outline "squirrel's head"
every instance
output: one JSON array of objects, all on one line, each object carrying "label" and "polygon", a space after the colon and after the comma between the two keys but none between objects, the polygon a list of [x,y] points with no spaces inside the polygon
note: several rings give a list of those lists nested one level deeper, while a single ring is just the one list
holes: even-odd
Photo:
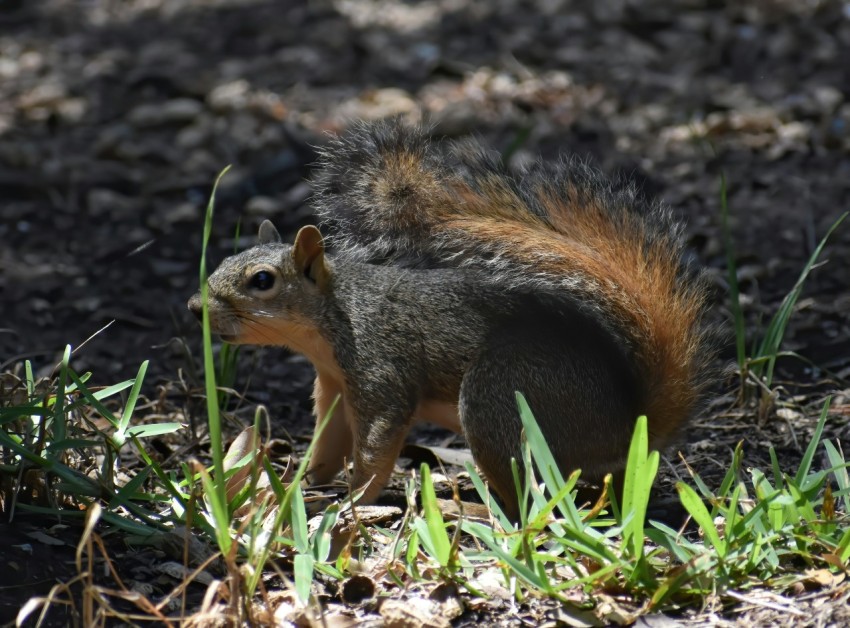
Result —
[{"label": "squirrel's head", "polygon": [[[293,245],[284,244],[279,233],[269,220],[265,220],[260,227],[258,245],[239,254],[226,258],[208,278],[208,303],[211,329],[225,341],[236,344],[287,344],[293,335],[316,326],[312,322],[330,281],[330,264],[325,256],[322,235],[315,226],[305,226],[299,231]],[[201,291],[189,298],[188,307],[200,320],[202,316]]]}]

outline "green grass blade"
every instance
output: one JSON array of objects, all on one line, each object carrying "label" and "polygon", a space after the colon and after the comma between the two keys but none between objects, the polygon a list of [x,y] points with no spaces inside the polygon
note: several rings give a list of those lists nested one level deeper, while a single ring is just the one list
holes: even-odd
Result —
[{"label": "green grass blade", "polygon": [[720,187],[721,218],[722,230],[725,247],[727,266],[727,279],[729,286],[730,309],[733,317],[735,336],[736,355],[739,368],[743,373],[746,362],[746,338],[743,311],[741,307],[739,286],[737,277],[736,256],[734,244],[729,225],[729,211],[727,193],[727,183],[725,172],[721,172]]},{"label": "green grass blade", "polygon": [[[558,493],[565,482],[562,474],[530,407],[521,392],[516,392],[516,401],[528,445],[540,477],[547,487],[551,494]],[[581,518],[571,498],[558,502],[558,509],[574,529],[582,527]]]},{"label": "green grass blade", "polygon": [[811,468],[813,459],[820,444],[831,401],[831,397],[827,397],[824,403],[816,428],[808,445],[794,479],[796,485],[801,487]]},{"label": "green grass blade", "polygon": [[291,522],[294,545],[297,551],[302,554],[310,553],[307,516],[301,488],[297,483],[290,486],[291,497],[290,501],[291,513]]},{"label": "green grass blade", "polygon": [[829,440],[824,443],[829,462],[831,466],[831,470],[839,487],[839,491],[842,495],[845,512],[850,513],[850,476],[848,476],[848,462],[844,458],[841,451]]},{"label": "green grass blade", "polygon": [[72,449],[86,449],[100,446],[102,442],[89,439],[77,438],[68,438],[61,441],[54,441],[50,444],[53,451],[64,451]]},{"label": "green grass blade", "polygon": [[131,435],[132,440],[137,452],[141,457],[145,463],[147,468],[152,469],[164,488],[180,505],[185,512],[187,507],[187,502],[184,496],[172,480],[168,476],[157,461],[152,459],[142,445],[140,441]]},{"label": "green grass blade", "polygon": [[730,492],[735,487],[741,486],[739,479],[740,469],[743,453],[743,442],[739,440],[733,452],[732,462],[723,479],[715,497],[705,485],[700,478],[696,483],[702,494],[713,502],[711,513],[713,517],[718,512],[723,500]]},{"label": "green grass blade", "polygon": [[231,551],[233,539],[231,535],[231,519],[228,512],[226,495],[218,496],[218,486],[224,487],[223,474],[218,481],[214,481],[206,469],[201,468],[200,471],[202,483],[207,502],[214,525],[214,537],[219,549],[224,556],[228,556]]},{"label": "green grass blade", "polygon": [[424,517],[427,527],[427,533],[435,553],[434,557],[442,567],[449,567],[451,555],[451,541],[446,530],[445,524],[437,500],[430,472],[429,466],[424,463],[420,466],[421,488],[421,495]]},{"label": "green grass blade", "polygon": [[770,445],[768,452],[771,463],[771,469],[773,477],[773,484],[777,487],[781,487],[783,480],[783,476],[780,463],[774,447]]},{"label": "green grass blade", "polygon": [[[71,350],[70,345],[66,345],[60,367],[55,400],[53,416],[53,436],[55,441],[61,441],[65,440],[67,433],[66,427],[65,404],[65,396],[68,379],[69,365]],[[52,447],[48,447],[48,451],[52,451]]]},{"label": "green grass blade", "polygon": [[636,558],[643,556],[644,536],[644,527],[651,488],[659,465],[659,454],[655,450],[649,453],[647,419],[644,415],[637,419],[628,455],[624,479],[621,515],[628,520],[623,529],[623,547],[630,547],[631,557]]},{"label": "green grass blade", "polygon": [[[230,167],[226,167],[219,175],[214,184],[206,211],[205,217],[200,269],[200,286],[202,301],[202,320],[204,373],[211,454],[213,459],[214,481],[205,474],[204,479],[204,488],[212,506],[217,526],[217,537],[222,554],[227,555],[230,547],[229,519],[226,515],[227,504],[224,465],[224,452],[222,438],[220,410],[218,404],[218,393],[216,385],[209,314],[206,254],[211,233],[216,191],[222,178]],[[224,529],[220,530],[219,525],[224,525]],[[220,522],[219,517],[225,517]]]},{"label": "green grass blade", "polygon": [[650,602],[650,608],[657,607],[667,598],[682,590],[687,583],[692,581],[704,574],[709,574],[715,571],[716,567],[716,561],[715,557],[704,554],[696,557],[686,563],[680,568],[673,571],[673,574],[660,583],[653,593]]},{"label": "green grass blade", "polygon": [[114,427],[118,428],[119,424],[119,420],[92,392],[72,370],[68,370],[68,376],[77,388],[83,400],[74,403],[68,408],[75,407],[73,408],[81,407],[86,404],[90,405],[93,408]]},{"label": "green grass blade", "polygon": [[35,386],[36,384],[33,371],[32,364],[30,360],[25,360],[25,377],[27,392],[27,396],[29,400],[33,400],[35,397]]},{"label": "green grass blade", "polygon": [[312,583],[315,562],[311,554],[297,554],[294,558],[294,573],[296,593],[300,601],[305,604],[309,601]]},{"label": "green grass blade", "polygon": [[279,505],[271,527],[272,533],[269,540],[256,557],[255,563],[256,567],[247,580],[247,588],[250,592],[255,590],[263,573],[262,569],[274,549],[274,536],[281,528],[283,521],[292,514],[291,502],[295,489],[300,490],[300,484],[306,472],[318,439],[326,428],[340,401],[341,396],[337,395],[326,415],[317,425],[310,443],[298,466],[289,486],[284,488],[267,457],[263,458],[263,464]]},{"label": "green grass blade", "polygon": [[784,336],[787,325],[807,278],[818,259],[826,243],[832,234],[844,220],[850,212],[845,212],[831,226],[810,257],[791,291],[786,296],[777,312],[771,320],[768,326],[758,351],[758,356],[768,356],[768,361],[763,370],[760,366],[756,372],[764,377],[767,387],[771,385],[778,350]]},{"label": "green grass blade", "polygon": [[[83,407],[87,404],[92,404],[92,400],[99,402],[120,392],[133,385],[134,380],[132,379],[95,391],[89,390],[85,385],[86,379],[77,375],[72,371],[68,371],[73,381],[75,389],[79,390],[81,394],[81,398],[76,400],[67,407],[67,411],[76,410]],[[114,425],[118,425],[118,420],[110,412],[110,417],[105,417]],[[84,394],[88,391],[88,395]]]},{"label": "green grass blade", "polygon": [[496,518],[504,530],[512,530],[514,526],[487,488],[484,481],[472,463],[466,461],[465,467],[476,490],[479,496],[488,507],[490,511]]},{"label": "green grass blade", "polygon": [[166,434],[173,433],[181,429],[182,425],[176,422],[167,422],[163,423],[138,425],[130,427],[126,432],[127,437],[134,436],[138,438],[146,438]]},{"label": "green grass blade", "polygon": [[19,406],[0,409],[0,425],[14,422],[24,417],[51,417],[54,411],[41,405],[41,402],[31,402],[24,406]]},{"label": "green grass blade", "polygon": [[92,395],[94,399],[101,400],[112,396],[134,385],[135,379],[129,379],[93,392]]},{"label": "green grass blade", "polygon": [[489,529],[484,525],[477,522],[469,521],[465,521],[462,528],[469,533],[485,542],[492,554],[505,563],[515,575],[523,579],[532,586],[539,588],[543,586],[536,571],[532,569],[512,555],[506,552],[500,545]]},{"label": "green grass blade", "polygon": [[326,508],[323,514],[319,525],[312,539],[312,547],[313,555],[317,562],[323,562],[327,560],[330,554],[333,537],[333,530],[339,519],[339,504],[333,503]]},{"label": "green grass blade", "polygon": [[146,360],[141,364],[126,402],[118,427],[120,433],[125,433],[130,421],[136,405],[149,362],[150,361]]},{"label": "green grass blade", "polygon": [[847,564],[850,559],[850,528],[848,528],[842,536],[838,544],[836,553],[844,564]]},{"label": "green grass blade", "polygon": [[109,503],[109,507],[113,510],[119,506],[123,506],[136,498],[139,489],[147,479],[153,469],[146,467],[138,472],[133,478],[118,490],[114,494]]},{"label": "green grass blade", "polygon": [[726,549],[725,544],[720,538],[719,533],[709,512],[697,493],[689,486],[682,482],[677,482],[676,486],[681,502],[696,522],[702,529],[705,534],[706,538],[717,551],[721,558],[724,554]]}]

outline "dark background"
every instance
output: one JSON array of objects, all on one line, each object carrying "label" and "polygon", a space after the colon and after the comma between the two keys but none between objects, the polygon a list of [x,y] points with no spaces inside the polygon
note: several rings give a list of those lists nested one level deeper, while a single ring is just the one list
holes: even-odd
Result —
[{"label": "dark background", "polygon": [[[77,352],[72,363],[103,384],[133,376],[143,358],[152,360],[145,388],[151,396],[192,369],[180,337],[196,355],[200,333],[184,306],[197,284],[203,210],[215,175],[228,163],[234,166],[221,191],[210,252],[213,261],[250,243],[260,221],[269,216],[287,235],[310,220],[308,180],[315,147],[354,120],[396,115],[433,125],[435,136],[477,135],[508,156],[512,164],[566,152],[588,157],[610,174],[624,173],[673,206],[685,222],[692,255],[708,268],[716,288],[716,320],[726,320],[725,252],[720,231],[720,179],[726,174],[749,335],[776,310],[818,240],[850,203],[850,11],[846,2],[746,1],[471,1],[204,2],[193,0],[0,2],[0,364],[14,370],[25,356],[47,374],[67,342],[76,347],[111,320],[116,322]],[[850,223],[838,230],[806,289],[785,345],[838,374],[848,374]],[[281,426],[310,432],[307,407],[311,375],[304,363],[277,350],[244,351],[238,386],[247,388],[250,400],[268,402]],[[823,371],[789,360],[780,371],[789,395],[822,383]],[[704,423],[713,424],[732,384],[720,384]],[[733,358],[729,334],[722,359]]]},{"label": "dark background", "polygon": [[[20,374],[24,357],[47,376],[68,342],[75,347],[112,320],[114,324],[75,352],[72,364],[78,372],[93,370],[92,384],[106,385],[134,376],[142,360],[152,360],[135,420],[196,420],[202,425],[201,389],[197,378],[200,332],[184,304],[197,287],[203,212],[213,181],[224,165],[234,165],[221,190],[209,254],[214,263],[235,249],[249,246],[261,220],[269,216],[287,236],[311,220],[308,179],[316,147],[354,121],[396,115],[433,126],[435,136],[477,135],[517,164],[566,152],[590,159],[607,172],[631,175],[650,194],[666,200],[685,222],[690,254],[707,269],[715,289],[714,320],[728,323],[725,251],[720,226],[720,177],[726,173],[736,256],[750,341],[788,292],[817,242],[850,202],[850,4],[836,0],[694,0],[496,1],[438,0],[423,2],[350,0],[297,2],[168,0],[0,1],[0,369]],[[713,487],[728,468],[733,446],[743,440],[745,463],[768,469],[767,447],[774,446],[783,469],[794,469],[826,394],[834,394],[826,436],[846,438],[850,401],[850,221],[834,234],[789,326],[784,347],[811,360],[782,360],[774,390],[776,403],[760,415],[754,405],[736,405],[735,377],[721,378],[683,445],[684,456]],[[294,434],[300,447],[311,432],[309,401],[312,373],[304,360],[266,349],[242,350],[236,388],[246,393],[243,419],[259,401],[268,404],[275,430]],[[14,612],[26,598],[72,576],[76,531],[68,531],[63,553],[38,543],[28,556],[20,520],[4,532],[8,565],[0,610]],[[182,442],[152,441],[154,456],[205,455],[191,440],[201,429],[181,431]],[[158,560],[143,552],[118,562],[127,570],[139,561],[147,570]],[[718,366],[729,366],[734,355],[730,330]],[[441,440],[439,431],[418,433],[418,440]],[[667,476],[687,473],[681,464],[664,468]]]}]

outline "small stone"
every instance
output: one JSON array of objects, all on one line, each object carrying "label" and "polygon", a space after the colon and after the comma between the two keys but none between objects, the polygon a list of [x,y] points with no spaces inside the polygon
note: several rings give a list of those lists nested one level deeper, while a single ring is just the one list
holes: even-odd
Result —
[{"label": "small stone", "polygon": [[203,111],[203,104],[196,100],[187,98],[179,98],[162,103],[152,103],[139,105],[130,111],[128,118],[134,125],[142,127],[191,122]]},{"label": "small stone", "polygon": [[87,204],[89,212],[92,217],[110,216],[117,217],[123,217],[137,210],[138,204],[135,200],[109,189],[103,188],[93,188],[88,192],[87,199]]},{"label": "small stone", "polygon": [[268,218],[275,216],[282,211],[281,204],[279,200],[272,197],[264,196],[254,196],[245,204],[245,212],[250,215]]},{"label": "small stone", "polygon": [[396,88],[385,88],[374,90],[369,90],[362,93],[356,98],[343,103],[337,111],[337,117],[342,120],[358,119],[365,120],[375,120],[387,117],[413,114],[417,109],[417,105],[409,93],[404,90]]},{"label": "small stone", "polygon": [[831,113],[835,111],[843,101],[844,97],[841,91],[832,86],[826,85],[822,85],[815,88],[813,92],[813,97],[821,111]]},{"label": "small stone", "polygon": [[250,90],[250,85],[245,79],[239,79],[218,86],[211,90],[207,97],[207,102],[211,109],[217,113],[221,113],[245,107]]},{"label": "small stone", "polygon": [[180,130],[175,139],[175,142],[178,147],[185,149],[193,149],[204,145],[208,142],[212,132],[212,125],[207,116],[202,116],[198,117],[194,123]]},{"label": "small stone", "polygon": [[201,216],[201,211],[199,207],[192,203],[186,202],[174,206],[164,213],[164,218],[168,224],[174,224],[180,222],[191,222],[199,220]]}]

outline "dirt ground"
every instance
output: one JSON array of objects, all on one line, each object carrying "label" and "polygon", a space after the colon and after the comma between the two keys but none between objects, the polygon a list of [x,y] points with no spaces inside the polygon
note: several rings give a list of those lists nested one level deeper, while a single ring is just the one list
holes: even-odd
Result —
[{"label": "dirt ground", "polygon": [[[46,375],[68,343],[76,347],[112,320],[113,324],[76,352],[72,364],[104,385],[134,376],[142,359],[151,359],[145,394],[180,405],[179,378],[193,385],[186,349],[199,356],[200,333],[184,304],[197,287],[203,212],[212,183],[222,167],[232,164],[219,198],[210,253],[214,261],[251,241],[261,220],[269,216],[286,234],[311,221],[309,177],[316,147],[353,121],[395,115],[432,125],[436,136],[478,135],[515,162],[567,152],[590,159],[609,173],[624,173],[670,204],[686,223],[691,253],[707,268],[716,288],[716,320],[728,322],[725,250],[720,229],[720,179],[725,172],[744,305],[751,337],[777,308],[817,243],[850,203],[850,4],[837,0],[745,0],[729,3],[706,0],[542,0],[316,1],[196,0],[0,1],[0,370],[13,369],[28,357]],[[783,345],[808,359],[780,362],[778,405],[760,422],[754,409],[732,410],[733,380],[721,381],[681,451],[708,479],[725,469],[734,443],[743,438],[748,464],[765,464],[769,443],[792,469],[827,393],[835,394],[834,408],[847,407],[850,394],[850,221],[836,231],[806,288]],[[281,432],[308,437],[311,372],[304,360],[267,350],[243,351],[239,384],[251,405],[266,402]],[[837,413],[826,432],[848,441],[847,414]],[[812,622],[841,623],[847,609],[813,612]],[[724,365],[734,360],[731,332],[720,355]],[[728,620],[747,622],[745,611]]]}]

